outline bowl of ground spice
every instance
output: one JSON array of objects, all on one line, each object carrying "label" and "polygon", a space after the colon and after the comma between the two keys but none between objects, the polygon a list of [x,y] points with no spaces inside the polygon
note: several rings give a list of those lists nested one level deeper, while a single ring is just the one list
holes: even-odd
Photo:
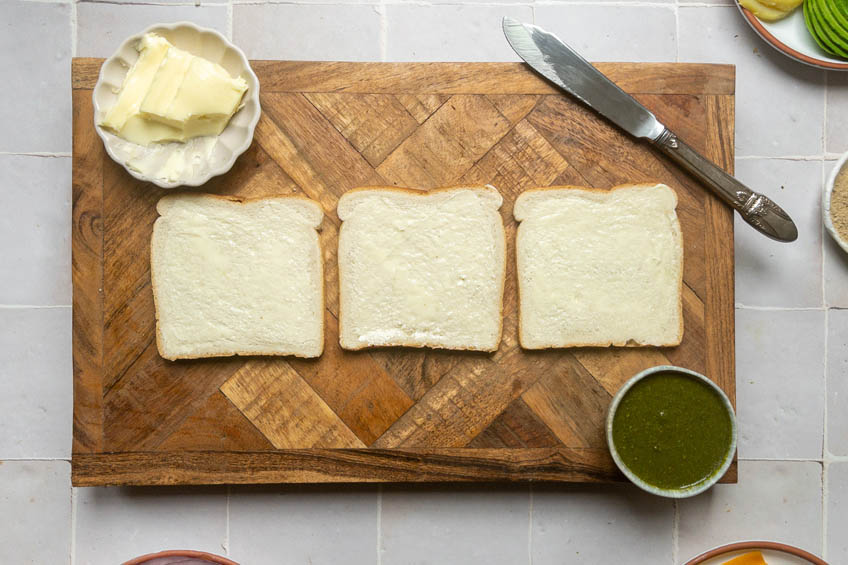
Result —
[{"label": "bowl of ground spice", "polygon": [[828,231],[841,248],[848,253],[848,152],[841,157],[832,171],[825,186],[822,209],[824,223]]}]

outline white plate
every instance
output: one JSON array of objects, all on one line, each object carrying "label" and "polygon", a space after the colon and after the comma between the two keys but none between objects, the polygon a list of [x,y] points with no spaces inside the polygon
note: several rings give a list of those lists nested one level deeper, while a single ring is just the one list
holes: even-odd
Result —
[{"label": "white plate", "polygon": [[[238,156],[250,146],[261,111],[259,99],[259,82],[243,52],[216,31],[199,27],[186,21],[181,23],[156,25],[128,38],[102,66],[93,94],[95,128],[111,158],[123,166],[135,178],[153,183],[163,188],[201,185],[213,177],[228,172]],[[118,92],[129,69],[138,57],[136,46],[140,38],[147,32],[154,32],[164,37],[177,47],[221,65],[233,76],[241,76],[247,81],[248,89],[243,100],[243,106],[232,118],[221,134],[215,137],[196,138],[185,143],[164,143],[143,147],[120,138],[97,125],[105,113],[116,101]],[[167,175],[166,162],[177,153],[183,153],[183,160],[191,165],[178,175]]]},{"label": "white plate", "polygon": [[751,12],[739,5],[737,0],[737,6],[745,19],[758,35],[778,51],[795,60],[815,67],[833,70],[848,70],[848,60],[837,58],[825,52],[818,46],[806,27],[803,14],[803,7],[799,8],[785,18],[776,22],[764,22],[755,17]]}]

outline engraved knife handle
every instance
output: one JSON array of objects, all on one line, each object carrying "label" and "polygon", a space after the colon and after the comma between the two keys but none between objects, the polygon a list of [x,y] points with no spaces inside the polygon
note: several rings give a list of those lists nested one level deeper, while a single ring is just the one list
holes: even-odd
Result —
[{"label": "engraved knife handle", "polygon": [[766,236],[781,242],[791,242],[797,239],[797,228],[787,213],[769,198],[750,189],[683,142],[666,127],[653,142],[661,151],[707,187],[738,212],[747,223]]}]

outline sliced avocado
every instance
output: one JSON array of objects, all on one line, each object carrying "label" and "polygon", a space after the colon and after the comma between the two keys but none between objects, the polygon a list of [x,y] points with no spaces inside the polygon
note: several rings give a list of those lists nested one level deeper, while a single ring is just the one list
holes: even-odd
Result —
[{"label": "sliced avocado", "polygon": [[[848,42],[848,2],[844,0],[822,0],[823,7],[831,16],[831,24],[835,31],[839,32],[840,36]],[[846,10],[845,14],[840,8],[841,5]]]},{"label": "sliced avocado", "polygon": [[832,52],[838,56],[848,59],[848,41],[842,38],[830,22],[831,15],[826,4],[827,0],[806,0],[812,3],[812,15],[814,23],[818,22],[818,28],[822,35],[819,37],[830,47]]},{"label": "sliced avocado", "polygon": [[803,5],[803,13],[806,26],[811,36],[819,47],[824,51],[832,55],[836,55],[822,40],[819,35],[820,33],[815,22],[814,21],[811,12],[813,11],[812,4],[812,0],[806,0]]},{"label": "sliced avocado", "polygon": [[840,12],[848,20],[848,1],[844,0],[832,0],[831,5],[835,10]]}]

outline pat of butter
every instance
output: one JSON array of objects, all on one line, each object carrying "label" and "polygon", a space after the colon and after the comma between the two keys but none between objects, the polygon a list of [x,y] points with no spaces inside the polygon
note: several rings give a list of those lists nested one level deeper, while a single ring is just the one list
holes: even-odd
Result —
[{"label": "pat of butter", "polygon": [[142,115],[149,119],[185,130],[187,137],[203,135],[218,135],[238,108],[243,95],[248,86],[242,78],[232,79],[221,66],[198,57],[190,57],[187,62],[184,58],[164,75],[165,67],[168,60],[164,61],[157,74],[164,74],[161,81],[166,85],[157,99],[150,99],[159,78],[154,79],[154,85],[141,107]]},{"label": "pat of butter", "polygon": [[107,113],[105,117],[101,122],[101,126],[105,127],[119,134],[131,117],[138,114],[142,100],[150,88],[159,67],[171,47],[170,43],[162,37],[154,34],[145,34],[139,43],[139,58],[126,75],[116,103]]},{"label": "pat of butter", "polygon": [[107,114],[101,124],[126,140],[145,146],[155,142],[177,141],[182,142],[198,136],[215,136],[221,133],[237,109],[248,86],[243,78],[232,78],[223,67],[175,47],[165,39],[155,34],[145,34],[139,45],[139,59],[128,73],[116,104]]},{"label": "pat of butter", "polygon": [[161,118],[167,110],[181,86],[194,57],[188,52],[172,47],[162,61],[148,90],[141,104],[140,109],[142,117],[180,129],[182,124],[178,123],[169,123]]}]

